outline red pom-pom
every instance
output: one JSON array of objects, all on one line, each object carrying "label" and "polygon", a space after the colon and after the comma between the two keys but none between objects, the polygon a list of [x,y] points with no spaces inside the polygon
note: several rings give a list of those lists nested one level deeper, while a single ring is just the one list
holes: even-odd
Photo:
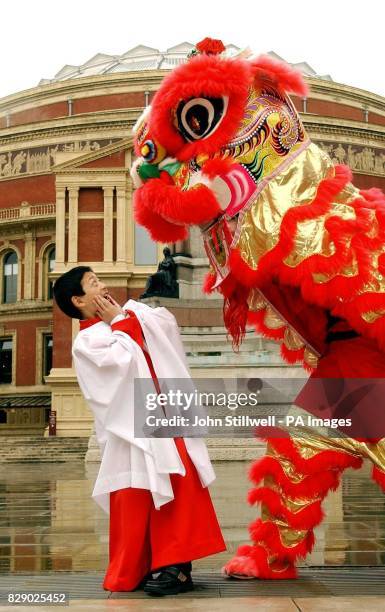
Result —
[{"label": "red pom-pom", "polygon": [[207,37],[195,45],[197,50],[201,53],[217,55],[225,51],[225,47],[222,41],[218,39],[214,39]]}]

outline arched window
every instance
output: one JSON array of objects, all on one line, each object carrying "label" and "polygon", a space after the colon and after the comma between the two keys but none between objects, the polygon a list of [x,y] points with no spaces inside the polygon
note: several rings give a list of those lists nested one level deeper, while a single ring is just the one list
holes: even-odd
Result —
[{"label": "arched window", "polygon": [[55,264],[55,258],[56,254],[55,247],[50,247],[47,253],[47,280],[48,284],[47,289],[47,299],[53,299],[53,281],[48,278],[48,274],[52,272],[54,270]]},{"label": "arched window", "polygon": [[17,301],[18,268],[18,260],[16,252],[12,251],[5,255],[3,263],[3,303],[13,303]]},{"label": "arched window", "polygon": [[[50,334],[44,334],[43,355],[43,377],[49,375],[52,367],[52,362],[53,340],[53,336]],[[45,383],[44,378],[43,379],[43,383]]]}]

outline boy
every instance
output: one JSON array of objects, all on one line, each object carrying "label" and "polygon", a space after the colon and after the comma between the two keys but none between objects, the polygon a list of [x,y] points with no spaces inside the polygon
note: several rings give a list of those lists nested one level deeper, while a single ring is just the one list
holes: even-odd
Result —
[{"label": "boy", "polygon": [[101,449],[102,461],[92,496],[110,516],[109,564],[103,585],[104,589],[112,591],[131,591],[141,585],[150,595],[166,595],[192,590],[191,560],[226,550],[207,487],[215,478],[204,441],[192,438],[136,438],[134,432],[134,398],[133,387],[135,378],[152,378],[155,388],[159,390],[157,378],[187,378],[189,373],[175,317],[164,308],[154,309],[129,299],[123,310],[111,297],[106,286],[88,266],[77,266],[59,277],[54,286],[54,295],[59,308],[70,317],[80,319],[80,331],[73,344],[73,357],[79,385],[94,414],[96,435]]}]

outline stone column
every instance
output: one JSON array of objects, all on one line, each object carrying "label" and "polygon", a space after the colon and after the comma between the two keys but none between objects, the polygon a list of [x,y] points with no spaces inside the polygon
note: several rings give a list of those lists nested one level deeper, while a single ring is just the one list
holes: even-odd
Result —
[{"label": "stone column", "polygon": [[77,263],[78,257],[78,201],[79,187],[69,187],[69,218],[68,241],[68,261],[71,263]]},{"label": "stone column", "polygon": [[104,262],[113,262],[113,187],[103,187],[104,197]]},{"label": "stone column", "polygon": [[56,269],[65,263],[65,187],[58,187],[56,193],[56,237],[55,239],[56,243],[55,266]]},{"label": "stone column", "polygon": [[199,228],[193,227],[189,229],[189,238],[179,247],[183,249],[184,255],[176,255],[174,258],[178,267],[179,299],[218,299],[218,296],[213,295],[205,296],[201,289],[204,277],[209,268],[208,260],[204,249],[203,242]]},{"label": "stone column", "polygon": [[116,188],[117,198],[117,217],[116,221],[117,233],[117,262],[125,262],[127,259],[127,210],[126,192],[125,188],[120,186]]},{"label": "stone column", "polygon": [[35,238],[32,232],[25,232],[25,243],[24,266],[24,300],[32,300],[34,293],[34,283],[35,261],[35,251],[36,245]]},{"label": "stone column", "polygon": [[133,207],[132,201],[133,193],[133,187],[131,179],[129,179],[127,187],[126,196],[126,238],[127,260],[128,263],[133,264],[134,262],[135,245],[134,244],[134,230]]}]

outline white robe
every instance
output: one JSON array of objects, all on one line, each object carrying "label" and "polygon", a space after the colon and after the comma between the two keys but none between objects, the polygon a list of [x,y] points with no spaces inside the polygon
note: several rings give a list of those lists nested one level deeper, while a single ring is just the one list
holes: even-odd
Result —
[{"label": "white robe", "polygon": [[[92,496],[105,512],[109,513],[109,493],[127,487],[151,490],[155,507],[159,508],[174,498],[169,474],[174,473],[184,475],[185,471],[173,438],[136,438],[134,434],[134,378],[152,378],[141,348],[123,331],[112,331],[111,326],[101,321],[79,332],[74,342],[72,352],[79,385],[94,415],[96,436],[102,453],[101,463]],[[153,308],[130,299],[123,307],[135,312],[141,326],[157,377],[173,379],[190,377],[178,326],[174,317],[165,307]],[[215,476],[204,440],[196,438],[185,438],[187,451],[196,468],[203,486],[207,486],[214,480]]]}]

